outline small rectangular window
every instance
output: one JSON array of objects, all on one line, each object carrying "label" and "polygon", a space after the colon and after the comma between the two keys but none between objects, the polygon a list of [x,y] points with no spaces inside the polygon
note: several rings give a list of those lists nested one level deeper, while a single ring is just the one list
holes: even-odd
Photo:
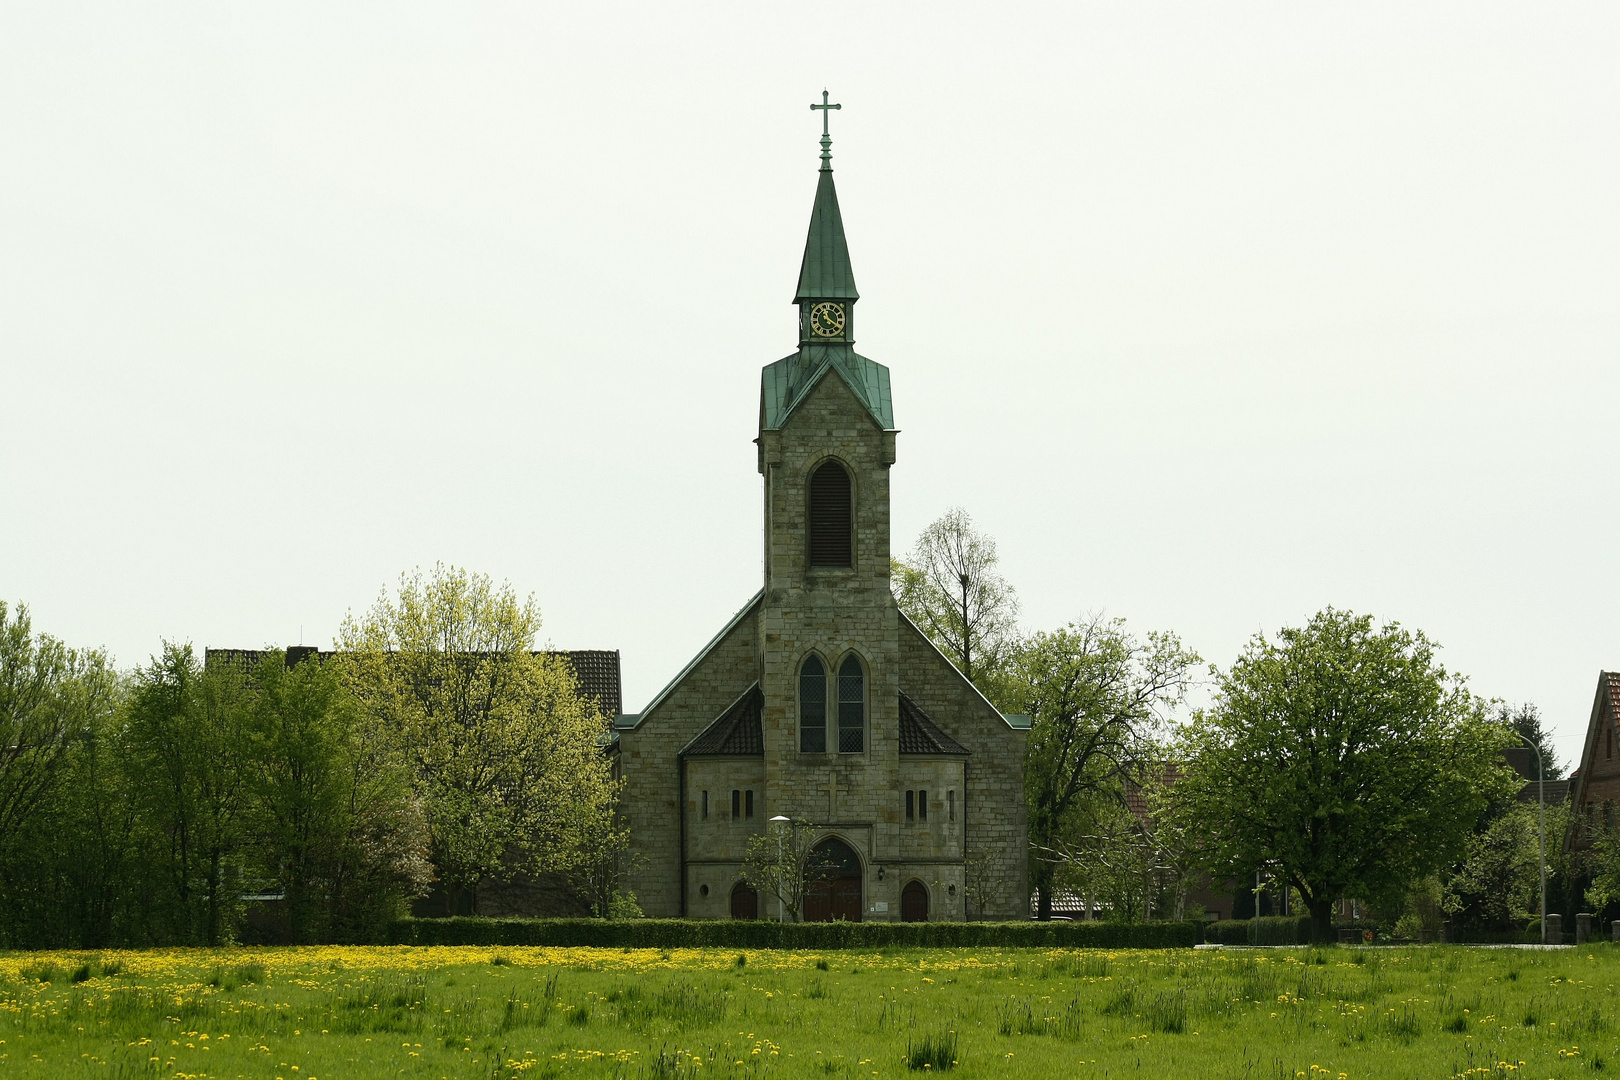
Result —
[{"label": "small rectangular window", "polygon": [[949,790],[947,794],[948,820],[954,822],[956,819],[956,803],[954,790]]},{"label": "small rectangular window", "polygon": [[905,794],[905,812],[906,820],[910,821],[914,819],[914,800],[915,792],[912,790],[907,790]]},{"label": "small rectangular window", "polygon": [[928,816],[928,796],[926,790],[918,790],[918,819],[926,821]]},{"label": "small rectangular window", "polygon": [[754,792],[748,789],[745,793],[745,817],[751,819],[754,815]]},{"label": "small rectangular window", "polygon": [[737,820],[741,818],[742,814],[741,809],[741,793],[739,789],[734,789],[731,794],[731,816],[733,820]]},{"label": "small rectangular window", "polygon": [[701,820],[707,820],[709,812],[709,799],[707,790],[701,791]]}]

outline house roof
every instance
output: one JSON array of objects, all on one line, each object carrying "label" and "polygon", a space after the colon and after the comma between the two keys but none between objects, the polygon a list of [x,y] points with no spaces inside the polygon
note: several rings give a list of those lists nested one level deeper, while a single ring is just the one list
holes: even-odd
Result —
[{"label": "house roof", "polygon": [[811,218],[794,302],[825,299],[857,300],[859,296],[854,280],[832,170],[824,166],[819,175]]},{"label": "house roof", "polygon": [[762,756],[764,752],[762,726],[763,694],[757,681],[750,688],[710,724],[681,751],[682,756]]},{"label": "house roof", "polygon": [[859,355],[847,344],[807,344],[795,353],[765,367],[762,373],[761,424],[762,430],[780,430],[799,404],[829,371],[837,372],[882,430],[894,430],[894,423],[889,371],[886,367]]},{"label": "house roof", "polygon": [[[557,657],[566,661],[574,672],[581,696],[595,701],[603,716],[612,718],[622,710],[622,691],[620,653],[616,650],[535,650],[532,655]],[[225,648],[206,648],[205,665],[225,664],[251,670],[268,650]],[[335,651],[326,651],[304,646],[291,646],[286,649],[290,662],[295,663],[313,654],[324,660],[336,655]]]},{"label": "house roof", "polygon": [[902,691],[899,695],[899,753],[904,754],[935,754],[968,755],[969,751],[939,728],[915,702]]}]

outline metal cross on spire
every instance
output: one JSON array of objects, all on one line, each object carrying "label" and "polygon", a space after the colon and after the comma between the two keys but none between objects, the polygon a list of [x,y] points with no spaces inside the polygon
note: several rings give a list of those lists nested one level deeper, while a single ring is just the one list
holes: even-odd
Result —
[{"label": "metal cross on spire", "polygon": [[829,93],[824,88],[823,95],[823,102],[819,104],[812,103],[810,109],[823,111],[823,120],[824,128],[821,140],[822,152],[821,151],[822,170],[831,172],[830,165],[831,156],[830,151],[831,142],[828,124],[831,110],[841,109],[841,104],[835,103],[829,103]]}]

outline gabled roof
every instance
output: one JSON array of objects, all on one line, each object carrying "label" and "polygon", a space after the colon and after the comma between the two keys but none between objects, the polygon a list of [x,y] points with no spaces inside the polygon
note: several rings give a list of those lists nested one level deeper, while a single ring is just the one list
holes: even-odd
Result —
[{"label": "gabled roof", "polygon": [[899,695],[899,754],[938,754],[967,755],[971,752],[958,743],[937,726],[913,700],[902,691]]},{"label": "gabled roof", "polygon": [[858,299],[831,168],[823,168],[819,173],[813,209],[794,302],[823,299]]},{"label": "gabled roof", "polygon": [[763,756],[762,716],[763,710],[763,694],[757,681],[744,694],[681,751],[682,756]]},{"label": "gabled roof", "polygon": [[889,372],[886,367],[857,354],[847,345],[820,345],[812,344],[764,368],[762,373],[761,430],[780,430],[798,405],[829,371],[835,371],[866,408],[881,429],[894,430],[894,424]]}]

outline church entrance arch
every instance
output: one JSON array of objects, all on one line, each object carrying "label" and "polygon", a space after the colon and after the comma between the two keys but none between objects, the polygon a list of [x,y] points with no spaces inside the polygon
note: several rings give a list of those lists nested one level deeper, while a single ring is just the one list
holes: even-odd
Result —
[{"label": "church entrance arch", "polygon": [[924,922],[928,921],[929,898],[927,888],[921,882],[914,879],[905,885],[901,894],[901,917],[903,922]]},{"label": "church entrance arch", "polygon": [[858,856],[847,844],[837,838],[828,838],[814,848],[813,862],[820,869],[821,877],[810,886],[805,899],[804,918],[806,922],[862,921],[862,873]]},{"label": "church entrance arch", "polygon": [[759,894],[745,882],[739,882],[734,886],[730,896],[730,910],[731,918],[752,920],[759,918]]}]

